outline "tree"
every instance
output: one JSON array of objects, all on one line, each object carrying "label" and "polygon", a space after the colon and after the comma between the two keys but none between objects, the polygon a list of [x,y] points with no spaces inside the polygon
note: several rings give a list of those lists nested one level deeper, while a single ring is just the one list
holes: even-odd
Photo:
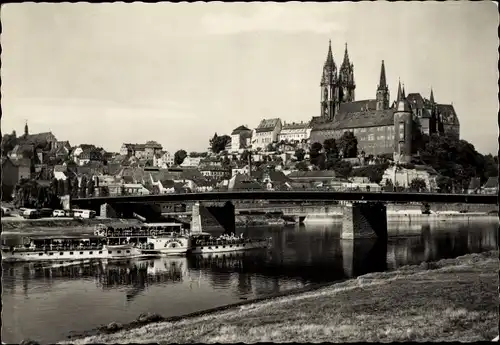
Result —
[{"label": "tree", "polygon": [[9,152],[13,150],[14,148],[18,143],[17,135],[15,131],[13,131],[12,134],[6,134],[2,136],[1,145],[1,151],[3,155],[5,155]]},{"label": "tree", "polygon": [[66,195],[65,192],[65,181],[63,180],[57,180],[58,186],[58,196],[62,196]]},{"label": "tree", "polygon": [[50,187],[49,187],[52,194],[59,196],[60,195],[59,188],[59,184],[57,179],[53,178],[50,183]]},{"label": "tree", "polygon": [[410,189],[417,192],[422,192],[426,190],[427,188],[426,181],[421,178],[417,178],[419,177],[415,178],[410,182]]},{"label": "tree", "polygon": [[303,161],[301,161],[296,164],[296,168],[300,171],[307,171],[309,170],[308,167],[307,163]]},{"label": "tree", "polygon": [[84,174],[81,179],[81,184],[80,182],[81,189],[80,187],[79,195],[81,198],[85,198],[87,195],[87,178]]},{"label": "tree", "polygon": [[248,150],[244,150],[241,155],[240,160],[243,162],[248,162],[248,160],[251,155],[249,151]]},{"label": "tree", "polygon": [[186,151],[181,149],[176,152],[175,151],[174,158],[174,163],[177,165],[181,165],[184,161],[187,156],[187,155]]},{"label": "tree", "polygon": [[152,194],[154,195],[158,195],[160,194],[160,190],[158,185],[156,184],[155,183],[152,187]]},{"label": "tree", "polygon": [[300,148],[295,150],[295,156],[299,162],[303,161],[305,157],[305,155],[306,153],[304,149]]},{"label": "tree", "polygon": [[333,168],[337,176],[345,177],[349,177],[353,169],[352,164],[348,161],[344,161],[342,160],[338,162],[337,163]]},{"label": "tree", "polygon": [[347,131],[342,135],[337,142],[337,146],[339,147],[339,150],[342,155],[343,158],[355,158],[357,155],[357,148],[358,142],[353,132]]},{"label": "tree", "polygon": [[94,195],[95,189],[95,183],[93,178],[90,178],[87,183],[88,196],[92,197]]},{"label": "tree", "polygon": [[321,170],[324,170],[326,161],[324,154],[320,151],[324,148],[323,147],[321,143],[316,142],[311,145],[310,152],[310,163],[316,166]]},{"label": "tree", "polygon": [[215,153],[219,153],[225,149],[227,145],[231,140],[231,137],[227,135],[218,136],[216,132],[214,136],[210,141],[209,140],[211,150]]},{"label": "tree", "polygon": [[230,161],[228,157],[229,156],[224,156],[224,157],[221,164],[222,164],[223,167],[228,168],[230,165]]},{"label": "tree", "polygon": [[[326,168],[329,169],[333,169],[339,160],[339,152],[337,144],[335,139],[331,138],[332,139],[326,139],[323,144],[323,147],[325,151],[326,157]],[[352,170],[352,165],[351,168]]]},{"label": "tree", "polygon": [[452,179],[446,176],[440,175],[436,180],[437,187],[439,188],[439,192],[446,193],[450,193],[452,192],[453,184]]}]

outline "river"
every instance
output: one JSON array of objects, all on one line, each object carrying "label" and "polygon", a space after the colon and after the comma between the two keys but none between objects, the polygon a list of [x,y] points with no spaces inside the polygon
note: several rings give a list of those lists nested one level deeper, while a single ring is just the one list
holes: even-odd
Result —
[{"label": "river", "polygon": [[469,223],[456,223],[448,221],[428,224],[389,223],[389,238],[387,243],[371,240],[349,241],[340,239],[340,224],[312,225],[281,228],[249,228],[237,230],[250,237],[273,236],[272,249],[239,254],[185,258],[166,258],[113,263],[80,264],[62,267],[52,264],[3,264],[2,271],[2,341],[8,343],[18,343],[27,337],[45,343],[52,343],[65,338],[72,331],[81,332],[113,321],[128,323],[144,312],[157,313],[166,317],[180,315],[319,283],[339,281],[370,272],[392,270],[402,266],[496,249],[498,241],[497,221],[476,221]]}]

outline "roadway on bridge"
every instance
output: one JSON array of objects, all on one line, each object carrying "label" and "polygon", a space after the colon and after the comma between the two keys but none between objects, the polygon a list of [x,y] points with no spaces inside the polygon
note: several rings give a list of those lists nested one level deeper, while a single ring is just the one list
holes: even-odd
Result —
[{"label": "roadway on bridge", "polygon": [[385,192],[346,192],[324,191],[237,191],[233,192],[214,192],[152,195],[132,196],[125,196],[82,198],[73,199],[73,203],[82,204],[129,203],[138,202],[142,203],[155,202],[209,201],[244,200],[324,200],[347,201],[369,201],[392,202],[425,202],[448,203],[491,204],[497,204],[498,199],[498,195],[476,194],[456,194],[434,193],[407,193]]}]

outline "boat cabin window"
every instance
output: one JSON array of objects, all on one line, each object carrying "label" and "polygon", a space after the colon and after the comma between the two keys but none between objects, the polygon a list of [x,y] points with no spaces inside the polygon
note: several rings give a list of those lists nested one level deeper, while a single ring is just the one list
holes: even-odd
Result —
[{"label": "boat cabin window", "polygon": [[121,252],[121,250],[118,250],[117,253],[120,254]]},{"label": "boat cabin window", "polygon": [[69,252],[70,255],[73,255],[73,252]]},{"label": "boat cabin window", "polygon": [[99,251],[98,254],[102,254],[102,251]]},{"label": "boat cabin window", "polygon": [[112,254],[112,251],[108,251],[108,254]]}]

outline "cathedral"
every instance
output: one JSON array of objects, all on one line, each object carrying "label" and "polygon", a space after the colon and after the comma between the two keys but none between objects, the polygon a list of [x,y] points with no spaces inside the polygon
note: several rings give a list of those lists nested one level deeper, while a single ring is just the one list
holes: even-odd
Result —
[{"label": "cathedral", "polygon": [[327,57],[323,67],[323,72],[320,84],[321,90],[320,115],[311,119],[311,129],[310,143],[318,142],[323,143],[325,139],[341,137],[344,132],[349,131],[353,132],[358,141],[358,152],[364,151],[368,155],[392,154],[395,158],[405,161],[411,159],[411,127],[414,122],[418,122],[423,133],[430,135],[435,133],[458,137],[460,127],[458,119],[452,104],[440,104],[435,102],[432,88],[428,99],[422,97],[420,93],[410,93],[406,95],[404,87],[399,82],[396,100],[391,103],[386,77],[384,61],[382,60],[379,82],[377,86],[374,99],[355,101],[355,92],[354,65],[350,61],[346,43],[343,61],[338,70],[334,59],[330,42]]}]

